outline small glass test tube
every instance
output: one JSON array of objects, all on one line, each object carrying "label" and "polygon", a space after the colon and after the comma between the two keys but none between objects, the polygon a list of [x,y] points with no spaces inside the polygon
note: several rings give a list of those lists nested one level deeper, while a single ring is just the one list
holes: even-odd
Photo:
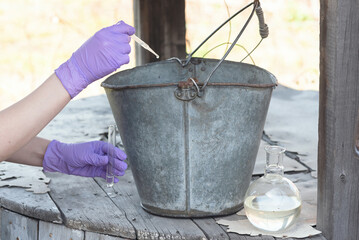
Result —
[{"label": "small glass test tube", "polygon": [[114,125],[110,125],[108,129],[108,162],[106,171],[106,175],[107,187],[113,187],[114,183],[114,170],[113,172],[114,164],[114,150],[113,146],[116,146],[116,126]]}]

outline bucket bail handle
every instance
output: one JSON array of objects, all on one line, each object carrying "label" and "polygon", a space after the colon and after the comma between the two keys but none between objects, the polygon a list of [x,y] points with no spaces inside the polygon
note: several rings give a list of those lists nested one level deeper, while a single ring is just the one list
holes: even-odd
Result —
[{"label": "bucket bail handle", "polygon": [[[207,78],[203,84],[200,88],[197,83],[192,78],[188,79],[193,82],[198,97],[202,97],[204,93],[204,90],[213,74],[229,54],[236,44],[252,18],[255,11],[259,21],[259,30],[261,38],[263,39],[267,37],[269,33],[267,24],[265,24],[263,12],[262,7],[261,9],[259,0],[255,0],[249,4],[238,11],[224,22],[216,29],[201,43],[199,45],[195,50],[190,53],[185,61],[183,61],[175,57],[168,59],[169,60],[176,60],[184,67],[188,65],[194,54],[197,50],[219,30],[227,23],[239,14],[248,8],[253,5],[253,8],[249,17],[242,28],[237,36],[227,51],[221,59],[211,71]],[[179,92],[180,90],[176,88],[175,96]],[[195,97],[191,99],[190,100],[194,99]],[[190,99],[185,99],[188,100]]]}]

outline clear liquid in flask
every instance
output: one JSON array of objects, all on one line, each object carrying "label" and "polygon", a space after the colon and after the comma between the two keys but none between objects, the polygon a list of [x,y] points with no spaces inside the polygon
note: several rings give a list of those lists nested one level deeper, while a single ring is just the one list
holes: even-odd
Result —
[{"label": "clear liquid in flask", "polygon": [[285,177],[284,176],[283,158],[284,148],[277,146],[268,146],[265,148],[266,152],[266,166],[264,176],[252,182],[247,191],[245,196],[244,205],[245,212],[249,221],[257,228],[269,232],[279,232],[291,226],[299,216],[301,211],[301,199],[299,191],[295,184]]},{"label": "clear liquid in flask", "polygon": [[273,232],[281,231],[289,227],[296,219],[300,215],[301,209],[301,201],[294,196],[281,196],[276,199],[270,198],[266,196],[251,196],[247,197],[244,203],[247,217],[252,224],[256,227],[262,230]]}]

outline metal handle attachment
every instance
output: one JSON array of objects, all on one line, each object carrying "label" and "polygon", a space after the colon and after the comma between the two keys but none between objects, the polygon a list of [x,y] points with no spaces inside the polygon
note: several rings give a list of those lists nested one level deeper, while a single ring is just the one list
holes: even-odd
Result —
[{"label": "metal handle attachment", "polygon": [[[175,91],[175,97],[180,100],[185,101],[193,100],[197,95],[199,91],[200,93],[200,89],[197,83],[198,83],[198,80],[195,78],[190,78],[186,81],[182,81],[178,83],[178,86]],[[195,85],[195,89],[194,87]]]},{"label": "metal handle attachment", "polygon": [[256,14],[258,18],[259,22],[259,29],[260,35],[263,39],[264,38],[268,37],[269,33],[269,30],[267,24],[265,23],[263,11],[261,7],[259,2],[258,1],[258,6],[256,8]]},{"label": "metal handle attachment", "polygon": [[[167,60],[175,60],[179,62],[183,67],[187,66],[192,58],[192,57],[196,51],[220,29],[227,23],[232,19],[245,10],[249,7],[253,5],[252,12],[239,33],[227,51],[221,59],[211,71],[201,87],[199,87],[197,83],[191,78],[187,80],[187,82],[191,80],[193,84],[190,96],[193,95],[193,90],[198,93],[189,99],[188,98],[182,99],[178,97],[180,95],[187,96],[187,94],[181,92],[185,89],[179,86],[175,91],[175,96],[180,99],[188,101],[193,99],[197,96],[199,97],[203,96],[205,87],[206,87],[210,79],[214,73],[229,54],[236,44],[252,18],[255,11],[259,21],[260,34],[262,38],[266,38],[269,32],[267,24],[265,24],[262,8],[260,6],[259,0],[255,0],[237,12],[232,16],[225,21],[204,40],[194,51],[190,53],[185,61],[183,61],[175,57]],[[185,90],[188,91],[190,90]]]}]

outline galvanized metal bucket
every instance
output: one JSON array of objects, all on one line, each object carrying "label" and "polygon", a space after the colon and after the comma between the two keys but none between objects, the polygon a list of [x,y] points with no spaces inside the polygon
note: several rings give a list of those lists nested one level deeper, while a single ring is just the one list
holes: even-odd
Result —
[{"label": "galvanized metal bucket", "polygon": [[[251,65],[224,60],[236,43],[253,14],[256,10],[259,19],[262,39],[269,34],[258,0],[245,7],[254,6],[249,19],[227,52],[220,61],[208,59],[191,58],[192,56],[213,33],[184,61],[176,58],[149,64],[120,72],[111,76],[102,83],[104,87],[128,157],[143,209],[158,215],[178,217],[202,217],[232,214],[241,208],[244,196],[250,182],[273,88],[276,84],[276,78],[264,69]],[[224,25],[223,23],[215,32]]]},{"label": "galvanized metal bucket", "polygon": [[224,61],[214,74],[202,97],[195,97],[195,86],[183,82],[184,79],[195,78],[201,82],[214,67],[218,60],[202,59],[192,59],[187,66],[183,67],[175,60],[152,63],[114,74],[101,84],[104,87],[130,163],[143,208],[152,213],[165,216],[186,217],[199,217],[231,214],[240,209],[247,188],[250,182],[271,96],[272,90],[276,83],[275,77],[265,70],[248,64]]}]

